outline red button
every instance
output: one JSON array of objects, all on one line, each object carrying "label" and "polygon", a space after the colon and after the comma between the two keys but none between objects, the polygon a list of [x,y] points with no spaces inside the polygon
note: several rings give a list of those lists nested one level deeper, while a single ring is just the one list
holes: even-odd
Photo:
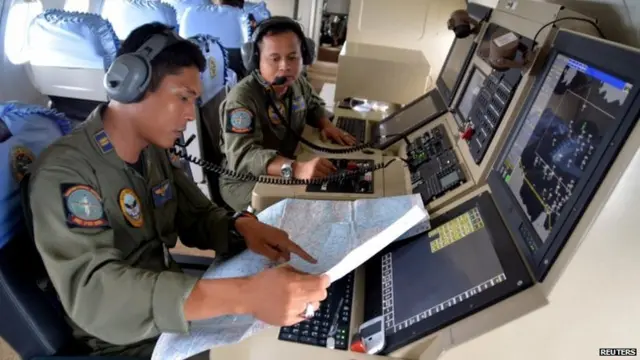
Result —
[{"label": "red button", "polygon": [[366,353],[366,352],[365,348],[361,340],[356,341],[352,342],[351,347],[351,351],[356,352],[362,353]]},{"label": "red button", "polygon": [[468,126],[460,135],[460,137],[464,140],[470,140],[472,135],[473,135],[474,131],[472,127]]}]

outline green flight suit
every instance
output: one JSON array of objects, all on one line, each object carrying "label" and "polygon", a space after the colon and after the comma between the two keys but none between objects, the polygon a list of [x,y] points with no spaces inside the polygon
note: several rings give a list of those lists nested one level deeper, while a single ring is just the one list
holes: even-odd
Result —
[{"label": "green flight suit", "polygon": [[152,146],[144,150],[139,172],[119,158],[103,129],[101,114],[104,107],[100,106],[89,117],[84,124],[69,135],[59,139],[43,152],[33,165],[30,189],[35,241],[53,285],[68,316],[76,337],[90,346],[95,354],[119,354],[149,358],[158,336],[163,332],[188,333],[189,325],[183,314],[183,304],[199,277],[185,274],[171,257],[167,249],[175,246],[178,236],[186,246],[215,250],[220,255],[242,246],[245,242],[229,233],[229,213],[208,200],[165,150]]},{"label": "green flight suit", "polygon": [[[278,114],[282,115],[296,134],[301,135],[306,124],[316,127],[322,118],[329,116],[323,101],[315,92],[307,80],[302,76],[297,79],[284,96],[278,98],[269,84],[255,70],[233,87],[220,107],[221,136],[220,147],[224,156],[223,163],[228,169],[244,174],[249,173],[258,176],[267,174],[267,165],[277,155],[293,158],[299,139],[288,128]],[[226,203],[237,211],[245,210],[250,204],[255,182],[240,180],[226,176],[221,176],[219,181],[222,198]],[[278,111],[274,111],[274,104],[278,107]]]}]

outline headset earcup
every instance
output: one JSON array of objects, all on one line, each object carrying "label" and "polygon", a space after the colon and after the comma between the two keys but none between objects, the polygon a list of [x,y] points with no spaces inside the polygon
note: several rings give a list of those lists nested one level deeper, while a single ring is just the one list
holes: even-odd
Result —
[{"label": "headset earcup", "polygon": [[244,67],[248,73],[252,71],[257,67],[255,63],[256,62],[255,55],[254,50],[255,52],[254,42],[247,42],[242,45],[241,51],[241,55]]},{"label": "headset earcup", "polygon": [[147,90],[151,80],[151,67],[149,62],[143,58],[133,53],[128,53],[120,56],[112,63],[104,77],[103,85],[109,98],[121,103],[129,104],[139,101]]},{"label": "headset earcup", "polygon": [[315,43],[311,38],[305,37],[304,36],[304,41],[305,43],[303,51],[303,64],[306,65],[312,65],[315,60],[316,53],[315,48]]}]

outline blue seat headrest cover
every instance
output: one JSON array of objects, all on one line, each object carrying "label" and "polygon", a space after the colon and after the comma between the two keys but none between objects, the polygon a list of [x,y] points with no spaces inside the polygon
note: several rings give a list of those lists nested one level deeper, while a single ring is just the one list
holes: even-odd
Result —
[{"label": "blue seat headrest cover", "polygon": [[70,12],[58,9],[49,9],[36,16],[29,27],[28,40],[30,55],[31,65],[97,69],[107,70],[115,59],[120,43],[110,23],[98,15],[78,12]]}]

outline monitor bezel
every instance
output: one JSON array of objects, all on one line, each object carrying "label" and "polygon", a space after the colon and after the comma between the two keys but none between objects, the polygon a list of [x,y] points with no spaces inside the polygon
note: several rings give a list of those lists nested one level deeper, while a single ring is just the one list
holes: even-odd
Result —
[{"label": "monitor bezel", "polygon": [[434,103],[437,111],[430,115],[416,122],[400,134],[393,134],[387,138],[384,142],[378,142],[375,148],[383,151],[415,131],[446,113],[448,109],[442,97],[437,89],[433,89],[415,99],[410,103],[386,117],[377,124],[378,128],[383,124],[393,120],[396,116],[400,114],[424,99],[428,97],[432,97]]},{"label": "monitor bezel", "polygon": [[475,38],[476,34],[474,34],[469,36],[469,37],[473,36],[472,44],[465,58],[460,71],[457,76],[452,88],[450,90],[443,79],[443,74],[450,59],[456,44],[461,39],[455,38],[450,48],[441,71],[436,81],[436,86],[442,97],[447,107],[451,107],[455,99],[455,95],[459,90],[465,74],[470,64],[478,44]]},{"label": "monitor bezel", "polygon": [[[640,102],[638,98],[640,91],[640,75],[635,68],[640,61],[640,52],[633,52],[613,43],[567,31],[559,31],[541,72],[518,115],[517,120],[488,177],[488,182],[498,208],[526,262],[530,268],[536,280],[542,282],[570,237],[573,230],[595,194],[608,169],[622,147],[640,114]],[[525,119],[555,60],[559,53],[617,77],[633,84],[634,88],[630,91],[628,102],[623,109],[619,124],[602,140],[602,144],[610,144],[597,150],[591,163],[585,170],[585,174],[576,185],[574,192],[578,196],[572,196],[563,209],[545,243],[543,243],[500,174],[499,169],[516,139]],[[527,241],[520,231],[521,225],[541,246],[533,253],[527,245]]]},{"label": "monitor bezel", "polygon": [[[469,71],[469,75],[466,80],[464,86],[460,88],[460,93],[451,112],[453,113],[454,119],[459,126],[461,126],[465,123],[466,119],[463,119],[459,107],[461,103],[465,93],[469,86],[475,72],[476,70],[484,76],[484,79],[480,86],[482,87],[484,83],[490,75],[485,73],[479,66],[473,64]],[[472,111],[475,103],[474,101],[470,110],[470,112]]]},{"label": "monitor bezel", "polygon": [[481,27],[484,21],[490,17],[493,9],[476,3],[467,4],[467,10],[471,17],[478,22],[477,28],[478,32],[470,34],[469,37],[472,37],[472,44],[466,56],[461,69],[454,83],[453,87],[449,89],[442,78],[447,65],[451,57],[456,44],[459,39],[455,37],[443,64],[444,64],[436,80],[436,86],[442,97],[447,107],[452,107],[455,99],[455,96],[458,92],[468,68],[476,52]]},{"label": "monitor bezel", "polygon": [[[455,208],[431,220],[431,228],[433,229],[476,207],[479,207],[487,230],[491,235],[491,241],[506,278],[506,280],[487,289],[426,319],[390,335],[386,335],[386,345],[381,354],[386,355],[400,348],[434,333],[452,324],[470,316],[526,289],[533,285],[533,280],[519,254],[504,223],[501,218],[489,192],[484,192],[468,200]],[[386,254],[404,246],[409,242],[424,241],[423,234],[409,239],[394,243],[365,263],[365,298],[364,319],[370,319],[382,315],[382,309],[381,258]]]}]

